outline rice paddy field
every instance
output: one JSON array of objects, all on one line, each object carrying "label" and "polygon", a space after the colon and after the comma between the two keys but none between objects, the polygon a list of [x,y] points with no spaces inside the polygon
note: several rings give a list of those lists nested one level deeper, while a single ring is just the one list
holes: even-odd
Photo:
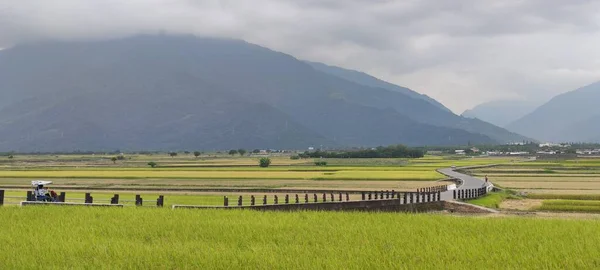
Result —
[{"label": "rice paddy field", "polygon": [[0,209],[0,220],[17,222],[0,222],[0,269],[32,269],[41,267],[50,269],[376,269],[599,269],[600,259],[597,255],[600,251],[600,220],[575,220],[528,218],[463,217],[429,214],[301,212],[287,213],[240,211],[194,210],[176,210],[149,208],[104,209],[49,207],[17,207]]},{"label": "rice paddy field", "polygon": [[481,177],[487,176],[495,184],[505,188],[518,191],[527,194],[525,199],[536,200],[527,210],[538,211],[567,212],[600,212],[600,197],[600,158],[579,158],[571,160],[560,160],[544,161],[540,160],[508,164],[487,168],[468,170],[472,174]]},{"label": "rice paddy field", "polygon": [[[376,189],[413,190],[420,187],[439,185],[436,181],[443,180],[444,176],[438,173],[436,169],[452,166],[468,166],[485,164],[510,163],[509,159],[480,159],[432,156],[418,159],[326,159],[328,166],[315,166],[313,159],[299,160],[290,159],[289,155],[271,155],[272,165],[268,168],[259,168],[258,161],[262,156],[233,157],[226,155],[211,154],[197,158],[189,154],[183,154],[173,157],[163,154],[153,155],[125,155],[123,159],[115,162],[111,161],[112,156],[88,155],[44,155],[16,156],[12,159],[0,159],[0,187],[27,188],[32,179],[45,179],[53,181],[57,187],[64,189],[75,188],[106,189],[156,190],[167,189],[207,189],[230,188],[259,189],[293,189],[360,190],[366,187]],[[147,164],[154,161],[158,167],[150,168]]]}]

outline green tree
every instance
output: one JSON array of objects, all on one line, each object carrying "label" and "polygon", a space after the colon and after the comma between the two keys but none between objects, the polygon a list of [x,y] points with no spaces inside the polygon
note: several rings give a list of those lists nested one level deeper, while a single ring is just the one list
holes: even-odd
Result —
[{"label": "green tree", "polygon": [[238,151],[236,150],[230,150],[229,153],[229,155],[233,155],[232,156],[238,153]]},{"label": "green tree", "polygon": [[158,164],[152,161],[147,164],[152,168],[155,168]]},{"label": "green tree", "polygon": [[195,151],[194,154],[194,155],[197,159],[202,153],[198,151]]},{"label": "green tree", "polygon": [[239,156],[243,156],[248,152],[244,149],[238,149],[237,152],[241,155]]},{"label": "green tree", "polygon": [[261,153],[260,152],[260,150],[259,149],[255,149],[251,152],[255,154]]},{"label": "green tree", "polygon": [[15,157],[13,155],[9,155],[8,158],[8,159],[12,159]]},{"label": "green tree", "polygon": [[172,152],[168,154],[172,157],[172,158],[178,155],[177,152]]},{"label": "green tree", "polygon": [[117,159],[118,161],[117,157],[112,157],[111,160],[113,163],[114,164],[116,164]]},{"label": "green tree", "polygon": [[259,166],[265,168],[269,167],[271,163],[271,162],[270,158],[268,158],[264,157],[259,160]]}]

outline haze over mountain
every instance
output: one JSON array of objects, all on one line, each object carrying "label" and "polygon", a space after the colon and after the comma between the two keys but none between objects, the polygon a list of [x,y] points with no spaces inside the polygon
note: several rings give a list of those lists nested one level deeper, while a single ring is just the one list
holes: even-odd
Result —
[{"label": "haze over mountain", "polygon": [[531,112],[537,107],[535,103],[529,101],[507,100],[502,100],[498,101],[491,101],[478,105],[473,108],[462,113],[462,116],[469,118],[476,118],[490,123],[500,127],[504,127]]},{"label": "haze over mountain", "polygon": [[442,109],[449,111],[444,105],[426,95],[418,93],[408,88],[398,86],[376,78],[366,73],[334,66],[327,65],[322,63],[305,61],[310,65],[317,70],[342,78],[355,83],[375,88],[381,88],[402,93],[412,98],[424,100]]},{"label": "haze over mountain", "polygon": [[89,42],[48,42],[18,46],[0,51],[0,151],[62,151],[85,150],[160,150],[254,148],[304,148],[317,145],[332,146],[371,146],[395,144],[420,145],[447,145],[517,141],[525,138],[481,121],[463,118],[453,114],[430,99],[414,93],[408,95],[400,91],[391,91],[386,88],[402,89],[388,85],[384,88],[364,82],[360,83],[317,70],[291,56],[237,40],[158,35]]},{"label": "haze over mountain", "polygon": [[529,114],[512,123],[507,126],[510,130],[544,141],[559,142],[600,142],[600,106],[597,105],[600,100],[600,81],[573,91],[559,95],[555,97]]}]

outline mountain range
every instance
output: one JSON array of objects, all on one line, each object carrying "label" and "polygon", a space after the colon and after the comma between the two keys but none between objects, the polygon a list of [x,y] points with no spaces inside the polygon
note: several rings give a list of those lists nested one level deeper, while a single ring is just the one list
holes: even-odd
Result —
[{"label": "mountain range", "polygon": [[310,146],[323,145],[329,147],[370,146],[395,144],[418,145],[448,145],[521,141],[527,138],[477,119],[470,119],[455,115],[437,101],[408,89],[385,82],[363,73],[316,63],[307,63],[291,56],[239,40],[203,38],[193,36],[147,35],[102,41],[60,42],[43,42],[19,45],[0,51],[0,151],[18,151],[39,152],[87,150],[173,150],[249,148],[283,148],[304,149]]},{"label": "mountain range", "polygon": [[552,142],[600,142],[600,106],[597,105],[600,100],[600,81],[581,88],[556,96],[546,103],[523,117],[508,125],[507,128],[514,131],[540,140]]},{"label": "mountain range", "polygon": [[476,118],[482,120],[500,127],[504,127],[531,112],[537,107],[535,103],[530,101],[508,100],[497,100],[488,102],[478,105],[471,109],[467,110],[461,114],[463,117],[472,118]]}]

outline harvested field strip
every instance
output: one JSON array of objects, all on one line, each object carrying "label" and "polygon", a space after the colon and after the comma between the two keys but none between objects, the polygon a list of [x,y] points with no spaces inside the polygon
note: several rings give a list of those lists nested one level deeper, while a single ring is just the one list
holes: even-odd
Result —
[{"label": "harvested field strip", "polygon": [[528,194],[527,197],[529,199],[552,199],[571,200],[596,200],[600,201],[600,195],[588,194],[537,194],[533,193],[535,194]]},{"label": "harvested field strip", "polygon": [[442,179],[443,176],[433,171],[341,171],[328,173],[324,172],[292,172],[270,171],[132,171],[82,170],[72,171],[65,170],[61,171],[0,171],[0,178],[101,178],[142,179],[147,178],[188,179],[302,179],[325,180],[363,180],[367,179],[388,180],[433,180]]},{"label": "harvested field strip", "polygon": [[[346,269],[463,269],[476,267],[483,269],[596,269],[600,267],[600,244],[600,221],[517,218],[481,218],[422,215],[373,213],[327,213],[315,212],[273,213],[246,211],[182,210],[126,208],[122,209],[54,208],[44,207],[14,208],[0,210],[0,220],[9,221],[0,223],[0,265],[5,269],[39,269],[39,261],[22,254],[43,254],[50,259],[44,262],[44,268],[55,269],[87,268],[94,269],[319,269],[327,268]],[[60,222],[60,226],[40,226],[40,217],[50,217]]]},{"label": "harvested field strip", "polygon": [[525,177],[548,178],[555,178],[574,177],[587,178],[585,177],[594,178],[600,178],[600,174],[583,174],[585,173],[577,174],[568,173],[570,174],[549,173],[529,174],[524,173],[504,174],[483,174],[477,173],[476,176],[483,176],[487,175],[489,177]]},{"label": "harvested field strip", "polygon": [[600,190],[600,181],[594,182],[576,182],[572,181],[566,182],[541,182],[525,181],[521,182],[501,181],[495,181],[494,183],[506,188],[521,189],[570,189],[593,190]]},{"label": "harvested field strip", "polygon": [[[173,172],[182,171],[232,171],[265,172],[314,172],[347,171],[425,171],[432,172],[436,170],[429,167],[408,166],[400,167],[381,167],[359,166],[329,166],[325,167],[319,166],[274,166],[267,168],[261,168],[257,166],[249,167],[238,167],[199,167],[189,168],[163,167],[151,168],[147,167],[143,168],[131,167],[102,167],[102,171],[147,171],[151,172],[162,171],[175,171]],[[4,171],[81,171],[95,171],[99,169],[96,167],[34,167],[23,168],[14,167],[1,170]]]},{"label": "harvested field strip", "polygon": [[503,176],[497,177],[488,175],[489,179],[495,182],[600,182],[600,176],[592,177],[581,177],[577,176],[561,177],[549,177],[545,178],[541,177],[533,177],[529,176],[525,177],[519,176],[512,177],[508,176]]}]

